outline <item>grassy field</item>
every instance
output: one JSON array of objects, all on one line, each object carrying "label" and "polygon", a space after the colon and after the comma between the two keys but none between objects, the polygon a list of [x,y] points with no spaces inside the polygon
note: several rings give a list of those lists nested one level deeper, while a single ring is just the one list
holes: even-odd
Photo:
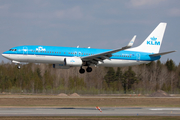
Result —
[{"label": "grassy field", "polygon": [[[170,97],[160,98],[142,97],[136,96],[138,97],[132,96],[134,97],[125,96],[121,97],[117,96],[90,96],[70,97],[65,97],[54,95],[0,95],[0,108],[8,108],[21,107],[19,108],[26,107],[47,107],[45,108],[52,107],[93,107],[97,106],[104,107],[180,107],[180,97]],[[101,120],[180,120],[180,116],[112,116],[93,116],[95,117],[89,116],[82,117],[76,116],[69,116],[71,117],[65,116],[34,116],[36,117],[30,116],[22,116],[18,117],[14,116],[10,116],[12,117],[0,117],[0,120],[45,120],[43,119],[50,120]]]},{"label": "grassy field", "polygon": [[84,97],[63,97],[48,95],[40,95],[42,96],[34,95],[0,95],[0,107],[45,107],[90,107],[98,106],[105,107],[180,107],[180,97],[169,97],[161,98],[143,97],[96,97],[92,96]]}]

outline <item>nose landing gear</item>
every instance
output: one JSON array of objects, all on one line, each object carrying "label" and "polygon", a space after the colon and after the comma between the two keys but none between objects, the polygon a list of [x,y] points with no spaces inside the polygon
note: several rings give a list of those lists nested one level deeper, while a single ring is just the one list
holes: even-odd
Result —
[{"label": "nose landing gear", "polygon": [[20,69],[22,67],[19,65],[17,65],[17,68]]}]

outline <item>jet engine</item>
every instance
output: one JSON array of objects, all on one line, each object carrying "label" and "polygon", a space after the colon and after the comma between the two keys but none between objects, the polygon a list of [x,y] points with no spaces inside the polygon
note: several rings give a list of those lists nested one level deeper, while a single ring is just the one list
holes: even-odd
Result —
[{"label": "jet engine", "polygon": [[82,62],[81,58],[76,57],[78,58],[74,57],[67,57],[69,58],[64,58],[64,65],[67,66],[71,66],[75,67],[82,66],[83,62]]}]

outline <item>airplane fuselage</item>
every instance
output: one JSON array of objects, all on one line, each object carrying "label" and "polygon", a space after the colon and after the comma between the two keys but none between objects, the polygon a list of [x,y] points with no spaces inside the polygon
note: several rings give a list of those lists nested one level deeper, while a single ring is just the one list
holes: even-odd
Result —
[{"label": "airplane fuselage", "polygon": [[91,73],[92,69],[90,66],[94,65],[95,66],[120,67],[137,65],[145,63],[146,64],[152,61],[154,61],[160,59],[161,55],[169,54],[170,53],[174,52],[176,51],[171,51],[167,52],[159,53],[167,23],[160,23],[151,33],[144,41],[142,44],[137,47],[131,48],[135,40],[136,36],[136,35],[132,38],[128,45],[121,48],[115,49],[101,49],[89,48],[69,47],[47,46],[31,45],[19,46],[15,47],[10,49],[10,50],[3,53],[2,56],[10,60],[14,63],[18,64],[18,68],[20,69],[20,63],[22,62],[37,63],[48,63],[53,64],[53,68],[64,69],[68,69],[71,67],[80,67],[79,73],[85,73],[85,68],[84,70],[83,66],[87,66],[86,71]]},{"label": "airplane fuselage", "polygon": [[[40,63],[60,64],[64,64],[64,59],[70,57],[68,58],[75,57],[82,57],[94,55],[100,53],[106,52],[112,50],[110,49],[104,49],[84,48],[66,47],[46,46],[32,46],[29,45],[25,46],[20,46],[12,48],[10,50],[3,53],[3,56],[8,59],[21,62]],[[98,65],[103,66],[115,66],[119,67],[126,66],[136,65],[144,63],[148,63],[152,61],[160,59],[160,56],[155,57],[151,57],[150,58],[149,53],[139,52],[130,51],[126,50],[125,50],[112,54],[109,61],[109,59],[104,60],[103,62],[99,61],[98,64]]]}]

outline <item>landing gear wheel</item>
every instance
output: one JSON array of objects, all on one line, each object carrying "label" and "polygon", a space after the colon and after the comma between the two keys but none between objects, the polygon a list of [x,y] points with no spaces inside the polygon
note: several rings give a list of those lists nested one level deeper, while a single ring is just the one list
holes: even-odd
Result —
[{"label": "landing gear wheel", "polygon": [[87,67],[86,71],[89,72],[93,71],[92,70],[92,68],[91,67]]},{"label": "landing gear wheel", "polygon": [[83,74],[84,72],[85,74],[85,71],[82,67],[79,71],[79,73]]},{"label": "landing gear wheel", "polygon": [[16,67],[19,69],[22,67],[19,65]]}]

